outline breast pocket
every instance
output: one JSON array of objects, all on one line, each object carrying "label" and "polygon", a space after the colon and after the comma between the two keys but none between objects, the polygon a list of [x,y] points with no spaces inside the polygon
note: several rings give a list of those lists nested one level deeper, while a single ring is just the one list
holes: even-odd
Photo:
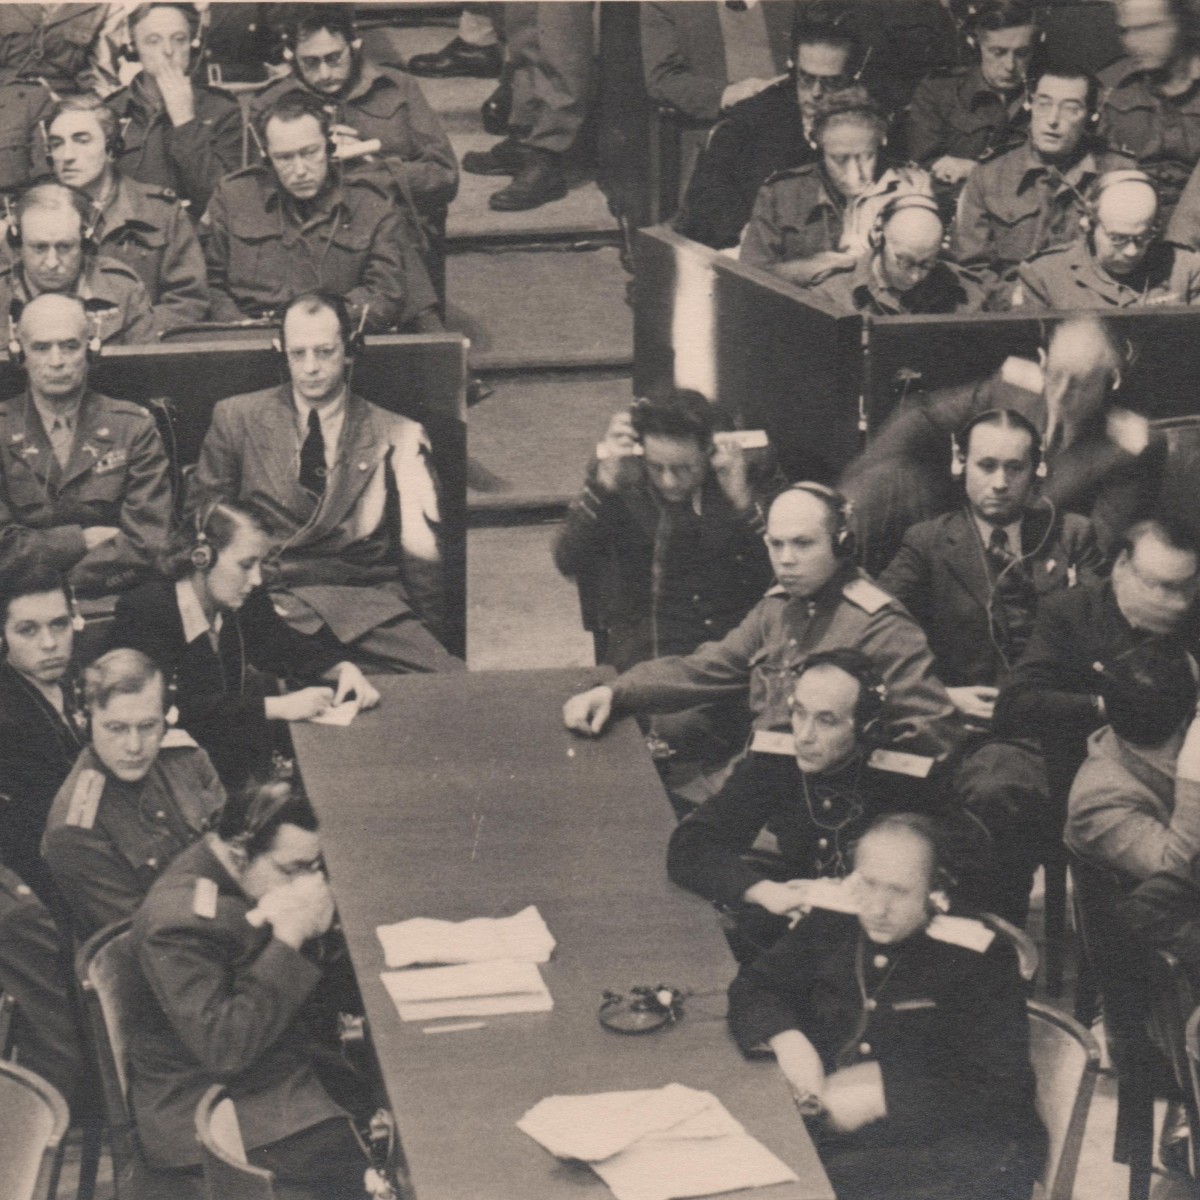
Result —
[{"label": "breast pocket", "polygon": [[328,252],[319,262],[319,285],[337,294],[344,294],[360,284],[371,246],[374,228],[366,224],[352,221],[338,226],[333,235]]},{"label": "breast pocket", "polygon": [[312,286],[308,280],[294,287],[296,271],[289,268],[289,254],[281,239],[255,228],[239,229],[235,222],[230,229],[226,286],[243,312],[256,312],[275,307],[297,292]]},{"label": "breast pocket", "polygon": [[992,214],[994,257],[1008,263],[1016,263],[1024,260],[1034,252],[1038,241],[1039,209],[1035,205],[1028,207],[1015,207],[1002,212]]}]

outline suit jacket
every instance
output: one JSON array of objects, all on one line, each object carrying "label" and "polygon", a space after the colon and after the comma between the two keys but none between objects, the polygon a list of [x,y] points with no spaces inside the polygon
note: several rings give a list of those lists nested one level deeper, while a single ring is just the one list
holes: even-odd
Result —
[{"label": "suit jacket", "polygon": [[[441,617],[441,555],[438,539],[437,493],[425,432],[418,423],[349,395],[336,460],[320,504],[298,483],[300,434],[289,385],[228,398],[216,405],[187,494],[188,511],[219,498],[248,506],[265,520],[283,543],[268,565],[268,584],[274,593],[290,593],[316,611],[342,643],[352,642],[380,624],[410,612],[408,601],[431,624]],[[399,530],[389,518],[395,510],[393,495],[399,511]]]},{"label": "suit jacket", "polygon": [[[75,440],[66,468],[60,472],[40,418],[28,394],[0,403],[0,547],[4,552],[35,551],[46,556],[53,566],[64,573],[79,595],[102,595],[132,586],[147,569],[155,556],[164,548],[172,512],[169,464],[152,415],[138,404],[116,400],[88,391],[78,410]],[[88,551],[82,530],[97,525],[119,527],[117,538]]]},{"label": "suit jacket", "polygon": [[[946,686],[995,685],[1006,676],[1009,666],[993,640],[994,632],[1003,646],[1003,613],[996,612],[996,632],[989,626],[994,590],[980,536],[966,507],[910,527],[895,558],[879,578],[880,585],[903,603],[925,630],[935,659],[935,670]],[[1039,598],[1081,582],[1094,582],[1104,564],[1088,519],[1073,513],[1058,514],[1051,523],[1051,511],[1040,505],[1025,512],[1021,532],[1024,567]]]}]

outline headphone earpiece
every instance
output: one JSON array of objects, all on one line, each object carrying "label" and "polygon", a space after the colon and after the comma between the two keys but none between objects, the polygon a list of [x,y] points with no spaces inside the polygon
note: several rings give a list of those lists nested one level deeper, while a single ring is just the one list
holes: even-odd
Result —
[{"label": "headphone earpiece", "polygon": [[66,592],[70,617],[71,627],[74,633],[82,633],[86,627],[86,620],[79,610],[73,586],[66,582]]},{"label": "headphone earpiece", "polygon": [[1018,411],[1010,408],[993,408],[979,413],[967,420],[952,436],[951,477],[957,481],[964,476],[967,456],[973,431],[978,425],[1002,421],[1005,427],[1023,430],[1030,436],[1035,478],[1044,479],[1047,475],[1047,466],[1043,452],[1043,440],[1041,434],[1028,418]]},{"label": "headphone earpiece", "polygon": [[940,222],[944,220],[939,206],[932,197],[919,192],[902,192],[889,199],[880,209],[868,233],[868,244],[873,251],[878,249],[883,245],[885,225],[899,212],[909,209],[919,209],[931,212],[938,217]]},{"label": "headphone earpiece", "polygon": [[213,547],[208,537],[207,528],[219,502],[213,502],[196,510],[194,528],[193,545],[189,555],[189,560],[193,568],[198,571],[207,571],[214,565],[216,557]]}]

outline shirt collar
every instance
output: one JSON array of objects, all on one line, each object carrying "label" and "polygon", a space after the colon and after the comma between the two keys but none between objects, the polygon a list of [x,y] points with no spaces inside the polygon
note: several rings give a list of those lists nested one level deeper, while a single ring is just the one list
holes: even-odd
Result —
[{"label": "shirt collar", "polygon": [[45,433],[49,436],[50,431],[56,419],[65,417],[70,428],[77,430],[80,410],[82,406],[82,397],[71,406],[65,409],[50,406],[36,396],[30,390],[29,395],[33,405],[42,423]]},{"label": "shirt collar", "polygon": [[[1019,517],[1016,521],[1002,527],[1006,534],[1009,548],[1012,553],[1018,557],[1022,554],[1021,537],[1022,518]],[[984,547],[988,547],[993,531],[997,526],[985,521],[972,511],[971,515],[978,531]]]},{"label": "shirt collar", "polygon": [[345,414],[347,391],[344,385],[338,398],[325,406],[318,408],[310,404],[297,394],[293,387],[292,392],[292,400],[297,414],[302,437],[307,432],[309,412],[316,411],[320,420],[323,434],[332,426],[336,425]]},{"label": "shirt collar", "polygon": [[1018,180],[1017,189],[1018,193],[1024,190],[1037,178],[1054,174],[1059,175],[1070,183],[1079,187],[1086,175],[1096,176],[1099,172],[1095,156],[1090,148],[1086,148],[1065,168],[1043,162],[1036,154],[1028,136],[1021,150],[1023,167]]},{"label": "shirt collar", "polygon": [[189,580],[185,578],[176,582],[175,586],[177,602],[182,622],[185,641],[189,645],[203,635],[211,633],[219,635],[222,623],[222,616],[219,612],[214,621],[210,623]]}]

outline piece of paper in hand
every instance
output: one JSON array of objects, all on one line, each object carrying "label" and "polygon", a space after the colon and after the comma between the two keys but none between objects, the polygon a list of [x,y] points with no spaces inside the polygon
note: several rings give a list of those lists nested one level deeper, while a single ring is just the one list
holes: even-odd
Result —
[{"label": "piece of paper in hand", "polygon": [[416,918],[377,928],[377,934],[383,947],[387,967],[396,968],[417,964],[485,962],[500,959],[538,963],[548,962],[556,943],[535,906],[530,905],[512,916],[503,918],[475,918],[461,923],[429,918]]},{"label": "piece of paper in hand", "polygon": [[493,1015],[507,1013],[549,1011],[553,1006],[553,1000],[535,963],[493,961],[493,962],[381,972],[381,977],[403,1021]]},{"label": "piece of paper in hand", "polygon": [[310,723],[343,727],[349,725],[357,715],[358,709],[356,701],[352,700],[347,700],[336,706],[328,708],[323,714],[309,718]]}]

